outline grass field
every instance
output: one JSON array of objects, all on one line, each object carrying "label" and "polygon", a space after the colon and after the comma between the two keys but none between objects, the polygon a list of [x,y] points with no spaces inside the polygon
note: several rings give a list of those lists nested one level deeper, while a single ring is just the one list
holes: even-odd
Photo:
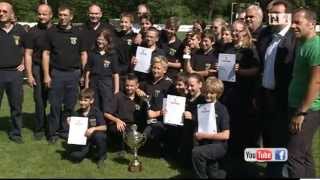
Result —
[{"label": "grass field", "polygon": [[[23,108],[24,116],[24,123],[23,134],[24,144],[16,144],[8,140],[7,135],[7,131],[10,127],[9,118],[9,109],[6,98],[3,99],[2,106],[0,112],[0,178],[188,178],[192,177],[191,170],[187,170],[179,168],[173,164],[161,159],[153,157],[146,157],[141,154],[140,159],[143,163],[144,169],[141,173],[129,173],[127,170],[127,166],[131,155],[128,156],[128,159],[120,160],[116,159],[116,155],[117,154],[108,149],[108,157],[105,169],[97,169],[96,164],[87,158],[79,164],[74,164],[69,161],[62,158],[65,151],[64,147],[65,143],[63,140],[59,140],[57,144],[49,146],[46,140],[37,141],[33,140],[32,132],[34,119],[34,105],[32,97],[32,90],[25,85],[25,91]],[[320,177],[320,137],[318,131],[314,143],[314,157],[317,167],[317,177]],[[263,165],[259,165],[260,169],[263,169]]]}]

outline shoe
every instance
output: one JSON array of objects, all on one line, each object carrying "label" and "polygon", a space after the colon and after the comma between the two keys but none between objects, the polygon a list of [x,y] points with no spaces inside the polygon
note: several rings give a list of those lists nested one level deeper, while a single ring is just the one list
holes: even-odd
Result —
[{"label": "shoe", "polygon": [[68,139],[68,133],[66,132],[62,132],[58,133],[58,135],[61,139],[66,140]]},{"label": "shoe", "polygon": [[126,156],[126,151],[125,150],[121,150],[117,152],[117,158],[125,158]]},{"label": "shoe", "polygon": [[100,158],[97,162],[97,168],[100,169],[104,168],[105,166],[105,160],[103,157],[101,160]]},{"label": "shoe", "polygon": [[23,144],[24,143],[21,136],[9,136],[9,139],[14,142],[18,144]]},{"label": "shoe", "polygon": [[43,139],[44,135],[45,136],[44,132],[35,132],[34,135],[34,139],[38,141]]},{"label": "shoe", "polygon": [[49,144],[55,144],[57,142],[58,138],[57,136],[53,136],[49,138],[48,141]]}]

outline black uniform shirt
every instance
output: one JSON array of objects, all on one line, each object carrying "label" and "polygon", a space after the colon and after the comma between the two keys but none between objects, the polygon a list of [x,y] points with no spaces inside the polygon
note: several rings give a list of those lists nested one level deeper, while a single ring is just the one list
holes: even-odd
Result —
[{"label": "black uniform shirt", "polygon": [[117,54],[113,51],[110,52],[103,55],[96,51],[91,51],[93,52],[89,52],[88,58],[88,62],[86,66],[86,70],[90,71],[90,75],[93,76],[97,76],[102,77],[100,78],[107,77],[112,78],[112,74],[118,73],[118,58]]},{"label": "black uniform shirt", "polygon": [[73,116],[84,117],[88,117],[88,128],[104,125],[106,124],[104,118],[103,114],[98,108],[92,107],[91,107],[87,116],[84,116],[83,111],[82,109],[77,110],[74,114],[73,112]]},{"label": "black uniform shirt", "polygon": [[[230,128],[230,119],[228,111],[226,107],[218,101],[217,101],[214,106],[215,106],[215,110],[216,122],[217,131],[218,133],[223,131],[225,130],[229,130]],[[200,141],[200,144],[219,143],[225,143],[228,141],[223,141],[207,140],[204,140]],[[197,130],[198,129],[194,130],[197,131]]]},{"label": "black uniform shirt", "polygon": [[38,64],[40,65],[42,61],[42,47],[45,46],[41,43],[43,43],[46,36],[47,27],[42,27],[42,26],[38,24],[30,29],[27,34],[24,42],[25,48],[30,49],[34,50],[33,51],[32,59],[33,63]]},{"label": "black uniform shirt", "polygon": [[15,24],[9,33],[5,32],[4,30],[0,28],[0,69],[12,70],[16,70],[16,67],[20,65],[22,63],[23,51],[23,45],[26,32],[22,26],[18,24]]},{"label": "black uniform shirt", "polygon": [[145,81],[140,84],[141,89],[148,95],[151,96],[150,105],[151,110],[158,111],[162,109],[163,102],[163,98],[165,98],[172,84],[172,80],[166,76],[162,78],[162,79],[155,83],[152,78],[149,78]]},{"label": "black uniform shirt", "polygon": [[112,102],[106,109],[106,113],[112,114],[113,115],[119,118],[123,121],[127,123],[138,123],[138,121],[142,121],[146,116],[146,104],[143,100],[143,99],[137,96],[135,96],[134,100],[131,100],[127,95],[122,92],[118,92],[114,97]]},{"label": "black uniform shirt", "polygon": [[[163,43],[161,44],[161,48],[165,51],[166,55],[167,58],[169,62],[176,63],[180,62],[181,64],[181,59],[179,58],[179,54],[178,52],[182,43],[179,39],[176,39],[176,41],[172,43],[168,44],[169,43]],[[167,75],[171,78],[173,78],[177,75],[176,74],[180,72],[180,69],[175,68],[171,68],[169,67],[167,71]]]},{"label": "black uniform shirt", "polygon": [[78,29],[73,27],[68,30],[62,29],[58,26],[52,27],[47,31],[43,49],[50,51],[50,65],[54,68],[62,70],[68,70],[79,69],[81,65],[80,56],[81,52],[87,50],[87,47],[85,43],[82,35]]},{"label": "black uniform shirt", "polygon": [[217,62],[218,64],[217,55],[213,49],[211,51],[206,54],[201,50],[198,51],[194,54],[192,56],[190,61],[192,69],[196,71],[202,71],[215,68],[214,67]]}]

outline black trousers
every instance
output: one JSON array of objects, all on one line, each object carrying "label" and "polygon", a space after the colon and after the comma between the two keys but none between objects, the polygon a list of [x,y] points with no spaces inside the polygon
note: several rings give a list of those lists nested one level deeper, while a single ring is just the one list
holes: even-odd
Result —
[{"label": "black trousers", "polygon": [[[301,132],[294,134],[290,134],[290,137],[288,145],[288,167],[289,177],[294,178],[315,178],[315,170],[312,153],[312,144],[314,136],[320,124],[320,111],[308,111],[308,115],[305,116],[302,126]],[[296,109],[289,109],[291,118]]]},{"label": "black trousers", "polygon": [[[277,98],[277,92],[261,88],[259,96],[259,121],[255,130],[260,130],[254,132],[254,137],[255,135],[257,140],[261,134],[263,142],[263,146],[269,148],[283,148],[287,147],[289,136],[289,126],[290,122],[288,117],[288,113],[287,102],[284,102],[285,99],[281,99]],[[284,176],[283,172],[283,168],[285,163],[281,162],[268,162],[266,170],[266,175],[271,178],[280,177]]]},{"label": "black trousers", "polygon": [[[115,147],[117,151],[120,151],[125,150],[125,144],[123,140],[123,133],[117,130],[117,127],[115,123],[111,123],[109,124],[108,125],[108,131],[107,129],[108,136],[112,141],[112,143]],[[126,130],[128,130],[132,124],[133,123],[127,123],[126,121]]]},{"label": "black trousers", "polygon": [[107,148],[106,139],[107,137],[105,132],[95,132],[88,140],[87,145],[82,146],[80,145],[71,145],[73,146],[70,155],[73,160],[79,161],[83,160],[90,151],[90,147],[91,149],[95,144],[96,148],[95,157],[98,159],[105,159],[106,157]]},{"label": "black trousers", "polygon": [[[51,89],[49,90],[49,94],[50,112],[48,118],[48,137],[56,136],[56,134],[59,129],[63,132],[68,132],[67,126],[66,117],[70,116],[74,110],[76,104],[78,99],[80,74],[80,70],[68,71],[61,71],[54,68],[51,73],[52,82],[51,83]],[[63,106],[63,111],[61,110]]]},{"label": "black trousers", "polygon": [[[18,71],[12,71],[0,70],[0,91],[5,91],[7,95],[10,108],[12,127],[11,131],[9,132],[9,136],[21,136],[22,120],[22,114],[23,92],[23,73]],[[1,96],[0,102],[2,101],[2,97]]]},{"label": "black trousers", "polygon": [[43,80],[43,72],[41,66],[42,65],[33,64],[33,69],[32,67],[33,74],[36,84],[37,85],[33,87],[33,94],[35,105],[35,116],[36,114],[35,123],[35,127],[34,131],[37,132],[41,132],[45,130],[46,112],[46,108],[48,96],[48,90],[44,87]]},{"label": "black trousers", "polygon": [[[204,145],[196,146],[192,149],[192,160],[193,168],[197,177],[200,178],[209,178],[208,174],[213,174],[213,172],[207,172],[209,171],[207,170],[212,168],[208,168],[209,163],[211,164],[215,163],[219,159],[224,157],[227,151],[227,147],[226,144],[220,143],[215,143],[213,144],[208,144]],[[218,170],[218,168],[215,169]]]},{"label": "black trousers", "polygon": [[90,87],[94,90],[95,94],[95,103],[96,107],[100,109],[103,112],[105,112],[107,106],[112,102],[113,94],[114,91],[112,78],[104,78],[100,79],[99,77],[94,77],[90,78]]}]

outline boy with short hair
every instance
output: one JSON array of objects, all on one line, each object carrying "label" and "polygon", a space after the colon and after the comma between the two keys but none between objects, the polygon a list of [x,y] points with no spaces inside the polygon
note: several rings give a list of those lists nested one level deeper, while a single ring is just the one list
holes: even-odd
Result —
[{"label": "boy with short hair", "polygon": [[[94,100],[94,90],[87,88],[81,91],[80,94],[79,101],[80,109],[73,114],[73,116],[84,117],[88,117],[88,128],[85,134],[87,137],[87,144],[82,146],[83,145],[71,145],[73,146],[70,153],[70,159],[76,162],[81,162],[89,152],[91,148],[95,145],[97,149],[96,155],[98,168],[102,168],[104,165],[104,161],[106,158],[106,129],[107,129],[103,115],[101,111],[93,106]],[[68,122],[71,120],[68,118]]]},{"label": "boy with short hair", "polygon": [[[194,136],[197,146],[194,146],[192,153],[192,159],[193,167],[197,177],[202,178],[220,178],[226,175],[224,171],[218,169],[218,165],[217,161],[224,157],[227,151],[227,141],[230,137],[229,122],[229,115],[227,110],[225,106],[218,101],[221,96],[223,92],[224,88],[222,81],[214,77],[209,77],[205,83],[205,91],[204,95],[207,103],[215,103],[215,112],[217,129],[217,133],[203,132],[195,132]],[[213,176],[215,177],[208,177]]]}]

